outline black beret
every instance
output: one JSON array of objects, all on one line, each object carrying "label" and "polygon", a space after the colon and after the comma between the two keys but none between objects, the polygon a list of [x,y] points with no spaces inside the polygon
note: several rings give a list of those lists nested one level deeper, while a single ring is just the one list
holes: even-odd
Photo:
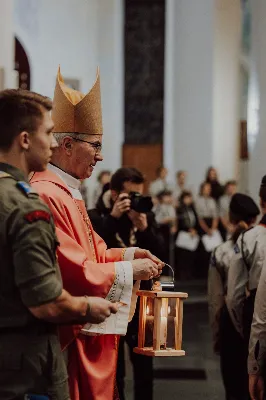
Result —
[{"label": "black beret", "polygon": [[245,219],[257,217],[260,213],[260,211],[258,207],[254,201],[250,196],[243,194],[239,193],[235,193],[232,197],[230,204],[230,211],[234,214],[241,218]]}]

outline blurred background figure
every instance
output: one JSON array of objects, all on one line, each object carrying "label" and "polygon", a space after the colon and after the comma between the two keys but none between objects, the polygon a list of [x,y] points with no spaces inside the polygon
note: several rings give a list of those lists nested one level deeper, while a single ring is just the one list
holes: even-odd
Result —
[{"label": "blurred background figure", "polygon": [[236,193],[237,187],[237,182],[234,180],[230,180],[232,181],[228,181],[225,185],[224,194],[220,197],[219,201],[219,205],[220,227],[220,231],[223,238],[224,241],[228,238],[232,231],[232,226],[229,220],[229,207],[232,196]]},{"label": "blurred background figure", "polygon": [[[196,210],[193,201],[193,197],[191,192],[187,191],[183,191],[178,200],[177,214],[177,218],[178,236],[183,232],[187,233],[193,238],[199,236],[200,228],[199,222]],[[176,245],[175,262],[176,276],[181,280],[192,279],[195,275],[196,262],[196,258],[198,253],[198,248],[199,242],[194,249],[189,248],[189,243],[185,243],[181,246],[177,239]]]},{"label": "blurred background figure", "polygon": [[220,182],[219,181],[217,171],[214,167],[209,167],[206,173],[206,176],[205,181],[210,184],[211,188],[211,194],[210,194],[213,199],[218,202],[218,201],[223,194],[224,193],[224,189]]},{"label": "blurred background figure", "polygon": [[[212,198],[211,193],[212,188],[210,182],[203,182],[200,187],[200,191],[198,196],[195,201],[196,209],[199,221],[200,231],[201,235],[207,235],[211,236],[217,230],[219,221],[218,214],[218,209],[216,201]],[[197,273],[198,277],[206,278],[207,274],[210,256],[211,253],[206,250],[202,244],[201,247],[201,255],[198,267]]]},{"label": "blurred background figure", "polygon": [[168,263],[173,264],[174,260],[173,261],[174,243],[174,236],[177,230],[177,224],[176,211],[173,202],[172,192],[167,190],[162,190],[157,196],[157,203],[154,207],[153,210],[155,214],[155,219],[159,226],[160,231],[164,239],[165,246],[164,251],[164,261]]},{"label": "blurred background figure", "polygon": [[95,207],[100,196],[101,196],[104,186],[110,182],[111,176],[111,171],[107,170],[104,170],[100,172],[97,178],[97,185],[94,190],[93,195],[93,200],[92,198],[93,203],[93,207]]},{"label": "blurred background figure", "polygon": [[103,191],[103,188],[110,182],[111,176],[111,171],[107,170],[103,170],[98,174],[97,178],[97,182],[95,186],[93,187],[90,180],[86,179],[82,182],[81,189],[82,196],[85,202],[87,209],[93,208],[95,207],[97,202]]},{"label": "blurred background figure", "polygon": [[187,175],[186,171],[182,170],[181,170],[176,173],[176,183],[173,190],[173,196],[174,202],[177,207],[178,203],[178,199],[181,195],[183,191],[188,190],[187,184],[186,183],[187,179]]},{"label": "blurred background figure", "polygon": [[149,192],[151,196],[155,199],[158,194],[163,191],[169,191],[172,189],[171,185],[168,181],[167,179],[168,173],[168,169],[163,166],[161,166],[157,168],[156,173],[157,179],[152,182],[151,183],[149,187]]}]

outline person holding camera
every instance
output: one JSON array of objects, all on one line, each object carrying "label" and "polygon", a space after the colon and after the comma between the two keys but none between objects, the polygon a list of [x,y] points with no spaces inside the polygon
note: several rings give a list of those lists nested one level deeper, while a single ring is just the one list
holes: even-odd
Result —
[{"label": "person holding camera", "polygon": [[[134,168],[120,168],[113,175],[110,182],[110,187],[105,187],[101,197],[99,199],[95,209],[87,211],[95,230],[105,241],[108,247],[138,247],[145,248],[161,259],[164,247],[164,241],[158,230],[154,215],[151,210],[153,206],[151,198],[142,195],[144,188],[144,178],[141,172]],[[148,400],[152,399],[153,381],[153,377],[152,358],[133,353],[133,348],[137,346],[138,328],[139,313],[137,304],[137,309],[132,321],[129,323],[126,337],[121,337],[118,356],[117,383],[118,389],[121,400],[125,399],[124,390],[125,364],[124,355],[124,343],[128,344],[130,355],[130,359],[133,365],[134,375],[134,389],[135,399],[139,399],[144,398]],[[141,282],[141,288],[146,289],[151,289],[150,282]]]}]

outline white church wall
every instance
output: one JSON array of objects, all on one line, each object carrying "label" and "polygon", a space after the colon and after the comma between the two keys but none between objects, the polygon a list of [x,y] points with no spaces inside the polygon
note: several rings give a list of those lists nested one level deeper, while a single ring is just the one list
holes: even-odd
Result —
[{"label": "white church wall", "polygon": [[252,0],[251,3],[252,12],[251,49],[250,74],[248,102],[248,135],[250,155],[249,170],[249,190],[251,195],[258,200],[258,192],[261,179],[266,173],[266,91],[266,79],[265,75],[266,61],[266,41],[265,30],[266,4],[264,0]]},{"label": "white church wall", "polygon": [[239,142],[239,132],[240,87],[240,63],[241,23],[241,9],[240,0],[233,1],[229,0],[216,0],[214,27],[214,68],[213,91],[214,95],[213,99],[214,103],[213,122],[213,163],[220,172],[220,177],[223,181],[236,178],[238,174]]},{"label": "white church wall", "polygon": [[167,0],[166,57],[165,100],[164,161],[171,171],[173,176],[174,172],[180,169],[188,170],[189,181],[196,189],[203,180],[207,168],[211,165],[217,168],[222,181],[236,177],[237,167],[237,146],[239,115],[239,107],[238,103],[239,95],[238,78],[239,68],[240,16],[240,0],[233,1],[227,0],[204,0],[200,1],[188,0]]},{"label": "white church wall", "polygon": [[14,48],[13,35],[12,24],[13,4],[13,0],[1,0],[0,23],[0,90],[11,87],[16,87],[14,80],[14,75],[13,71],[14,67]]},{"label": "white church wall", "polygon": [[213,0],[196,1],[192,0],[167,0],[166,61],[165,110],[164,119],[165,123],[164,132],[164,162],[173,175],[178,169],[185,169],[188,173],[189,181],[195,188],[203,181],[207,167],[212,164],[212,138],[213,92],[212,88],[213,76],[213,25],[214,7]]}]

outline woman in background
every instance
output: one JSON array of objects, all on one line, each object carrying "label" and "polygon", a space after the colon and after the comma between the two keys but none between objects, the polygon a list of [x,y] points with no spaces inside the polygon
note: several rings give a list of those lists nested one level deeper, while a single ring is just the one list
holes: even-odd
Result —
[{"label": "woman in background", "polygon": [[218,177],[217,170],[213,167],[209,167],[206,173],[206,182],[208,182],[211,186],[211,196],[217,203],[223,194],[224,193],[224,189],[222,185],[220,183]]},{"label": "woman in background", "polygon": [[93,195],[93,200],[92,198],[93,204],[93,208],[95,207],[101,195],[106,184],[110,183],[111,175],[111,171],[107,170],[104,170],[100,172],[97,178],[98,183],[94,190]]},{"label": "woman in background", "polygon": [[[178,200],[177,215],[177,221],[178,233],[185,232],[189,233],[192,238],[199,235],[200,228],[198,218],[195,207],[194,208],[192,193],[189,191],[183,191]],[[176,258],[176,275],[179,279],[183,280],[190,279],[194,277],[195,269],[195,263],[197,254],[197,248],[194,250],[189,250],[183,247],[182,248],[178,246],[178,239],[177,237]]]},{"label": "woman in background", "polygon": [[[211,196],[211,185],[207,182],[203,182],[200,187],[200,193],[195,203],[199,222],[200,230],[200,235],[207,235],[212,236],[217,229],[219,221],[218,210],[217,205],[215,201]],[[200,257],[198,271],[197,270],[198,277],[206,279],[207,276],[209,263],[211,252],[206,251],[202,243],[200,249]]]}]

